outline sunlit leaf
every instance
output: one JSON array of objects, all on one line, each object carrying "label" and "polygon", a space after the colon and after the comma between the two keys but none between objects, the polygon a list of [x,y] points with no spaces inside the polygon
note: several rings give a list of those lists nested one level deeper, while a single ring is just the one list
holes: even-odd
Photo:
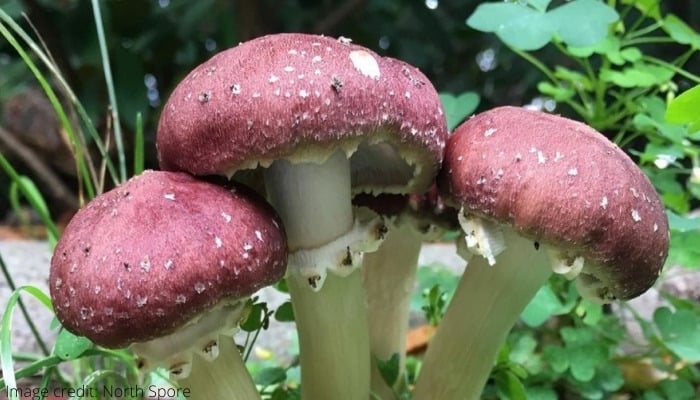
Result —
[{"label": "sunlit leaf", "polygon": [[615,9],[600,1],[596,0],[575,0],[567,3],[548,12],[547,16],[551,24],[555,26],[562,41],[569,45],[578,47],[595,45],[603,40],[608,35],[608,28],[610,24],[618,20],[619,17]]},{"label": "sunlit leaf", "polygon": [[700,48],[700,34],[694,30],[679,18],[672,14],[667,14],[664,19],[662,27],[669,35],[674,40],[679,43],[689,45],[696,49]]},{"label": "sunlit leaf", "polygon": [[557,28],[557,24],[544,13],[518,3],[484,3],[479,5],[475,11],[467,20],[467,25],[477,30],[495,33],[503,42],[512,47],[521,50],[536,50],[545,46],[550,40]]},{"label": "sunlit leaf", "polygon": [[698,85],[682,93],[672,101],[670,103],[667,108],[665,117],[670,122],[682,124],[688,123],[692,125],[689,128],[692,133],[700,129],[700,85]]},{"label": "sunlit leaf", "polygon": [[440,97],[447,121],[448,129],[451,131],[459,125],[465,118],[474,113],[480,101],[479,95],[474,92],[465,92],[457,96],[455,96],[449,93],[441,93]]},{"label": "sunlit leaf", "polygon": [[657,309],[654,313],[653,319],[659,330],[663,343],[680,358],[692,363],[700,362],[700,334],[700,317],[695,313],[689,310],[682,309],[674,312],[670,308],[663,307]]}]

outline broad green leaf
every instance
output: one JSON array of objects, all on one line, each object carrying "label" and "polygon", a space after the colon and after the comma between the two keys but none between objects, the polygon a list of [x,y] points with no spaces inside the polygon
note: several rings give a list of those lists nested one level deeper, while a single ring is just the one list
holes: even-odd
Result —
[{"label": "broad green leaf", "polygon": [[597,383],[605,390],[609,392],[615,391],[621,388],[625,383],[625,379],[620,368],[614,364],[605,364],[599,368],[596,378]]},{"label": "broad green leaf", "polygon": [[671,211],[666,211],[669,223],[670,229],[680,232],[686,232],[691,231],[700,230],[700,217],[681,216]]},{"label": "broad green leaf", "polygon": [[597,366],[604,364],[607,358],[606,349],[592,342],[584,344],[575,344],[571,345],[567,344],[566,348],[569,355],[570,364],[569,368],[573,377],[580,382],[588,382],[594,378]]},{"label": "broad green leaf", "polygon": [[277,321],[282,322],[294,322],[294,313],[292,304],[289,300],[279,306],[275,312],[274,317]]},{"label": "broad green leaf", "polygon": [[508,369],[501,369],[493,377],[500,398],[512,400],[527,400],[527,393],[524,384],[518,377],[518,376]]},{"label": "broad green leaf", "polygon": [[570,366],[568,354],[566,350],[563,347],[554,345],[545,345],[542,352],[544,360],[550,365],[553,371],[560,374],[565,372]]},{"label": "broad green leaf", "polygon": [[400,357],[398,353],[393,353],[390,358],[386,360],[382,360],[375,357],[375,362],[378,369],[382,378],[387,385],[392,386],[396,383],[399,378],[400,366]]},{"label": "broad green leaf", "polygon": [[689,45],[695,49],[700,49],[700,34],[694,30],[679,18],[672,14],[669,14],[664,18],[662,27],[669,35],[674,40],[679,43]]},{"label": "broad green leaf", "polygon": [[559,398],[556,392],[552,388],[548,387],[538,386],[533,387],[526,387],[527,397],[530,400],[558,400]]},{"label": "broad green leaf", "polygon": [[92,342],[88,339],[84,337],[75,335],[65,329],[63,329],[59,332],[53,352],[54,354],[64,360],[70,360],[78,358],[82,354],[93,346]]},{"label": "broad green leaf", "polygon": [[691,123],[690,131],[694,132],[700,129],[700,85],[698,85],[682,93],[669,103],[665,116],[668,121],[674,123],[682,124]]},{"label": "broad green leaf", "polygon": [[554,85],[549,82],[544,81],[537,84],[537,88],[539,92],[554,99],[555,100],[560,102],[568,100],[572,98],[576,93],[574,89],[569,86],[558,86]]},{"label": "broad green leaf", "polygon": [[484,3],[479,5],[471,16],[466,21],[467,25],[476,30],[495,33],[503,42],[512,47],[521,50],[536,50],[545,46],[551,39],[558,25],[544,13],[518,3]]},{"label": "broad green leaf", "polygon": [[666,263],[668,265],[675,264],[694,269],[700,268],[700,232],[694,229],[693,231],[681,232],[672,231],[669,249],[669,254]]},{"label": "broad green leaf", "polygon": [[546,14],[552,25],[556,26],[559,35],[563,42],[575,47],[592,46],[602,41],[608,34],[608,29],[609,25],[618,20],[619,16],[613,8],[598,0],[574,0],[554,9]]},{"label": "broad green leaf", "polygon": [[577,71],[566,68],[562,66],[556,66],[555,69],[554,74],[557,78],[568,81],[573,85],[577,85],[575,86],[587,90],[592,90],[593,86],[590,79],[584,74]]},{"label": "broad green leaf", "polygon": [[622,70],[602,69],[599,77],[604,81],[613,83],[624,88],[636,88],[634,87],[647,88],[652,87],[669,81],[675,72],[662,66],[651,65],[637,62],[634,66],[628,67]]},{"label": "broad green leaf", "polygon": [[535,327],[539,326],[548,320],[552,316],[558,314],[562,309],[563,305],[552,289],[548,284],[539,289],[537,293],[523,311],[520,317],[525,324],[531,327]]},{"label": "broad green leaf", "polygon": [[457,127],[463,120],[475,111],[480,101],[479,95],[474,92],[465,92],[457,96],[455,96],[449,93],[441,93],[440,97],[447,121],[449,131],[451,131]]},{"label": "broad green leaf", "polygon": [[265,368],[261,370],[255,375],[254,379],[255,383],[261,386],[265,387],[284,382],[287,377],[286,370],[282,368],[278,367],[271,367],[269,368]]},{"label": "broad green leaf", "polygon": [[693,400],[697,399],[696,391],[693,384],[692,384],[687,380],[683,378],[677,379],[667,379],[660,382],[659,385],[662,391],[666,395],[665,400]]},{"label": "broad green leaf", "polygon": [[656,310],[654,314],[653,319],[660,333],[662,342],[677,356],[682,359],[692,363],[700,362],[700,334],[700,318],[697,314],[685,309],[674,312],[666,307],[661,307]]},{"label": "broad green leaf", "polygon": [[622,49],[620,52],[621,57],[626,61],[631,62],[635,62],[639,60],[643,57],[643,53],[636,47],[627,47],[629,48]]}]

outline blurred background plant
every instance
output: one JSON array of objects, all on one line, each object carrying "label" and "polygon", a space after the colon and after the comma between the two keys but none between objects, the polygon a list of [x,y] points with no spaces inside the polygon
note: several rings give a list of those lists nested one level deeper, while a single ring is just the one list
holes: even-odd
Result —
[{"label": "blurred background plant", "polygon": [[[422,69],[440,92],[451,128],[474,112],[505,104],[522,105],[568,116],[590,124],[626,149],[650,177],[669,211],[672,245],[668,264],[690,271],[700,266],[700,219],[694,217],[700,195],[700,56],[700,3],[653,0],[526,0],[489,3],[473,0],[352,0],[338,1],[111,0],[0,0],[0,119],[0,219],[23,228],[23,233],[56,240],[62,225],[83,202],[148,167],[156,167],[154,133],[161,106],[173,87],[191,68],[218,51],[267,32],[297,31],[347,37],[384,55],[400,58]],[[663,300],[648,318],[623,305],[613,309],[581,301],[569,282],[552,280],[527,309],[500,356],[484,397],[517,399],[598,398],[690,399],[698,396],[700,350],[698,294],[661,287]],[[44,354],[32,356],[16,376],[30,376],[43,371],[43,386],[54,380],[67,386],[104,379],[135,379],[133,363],[126,352],[105,351],[63,332],[52,351],[49,343]],[[413,305],[416,312],[425,311],[428,323],[437,324],[454,285],[454,278],[439,268],[419,273],[421,286]],[[268,362],[251,366],[268,399],[295,398],[293,366]],[[8,318],[24,291],[51,307],[45,295],[35,288],[17,289],[7,301],[0,338],[4,387],[13,368]],[[244,329],[254,335],[274,320],[290,321],[289,309],[276,313],[260,304]],[[75,360],[72,377],[63,372],[45,373],[66,360]],[[623,314],[632,317],[642,332],[631,339]],[[408,383],[412,382],[421,364],[418,357],[409,362]],[[117,368],[126,373],[116,376],[102,372]]]}]

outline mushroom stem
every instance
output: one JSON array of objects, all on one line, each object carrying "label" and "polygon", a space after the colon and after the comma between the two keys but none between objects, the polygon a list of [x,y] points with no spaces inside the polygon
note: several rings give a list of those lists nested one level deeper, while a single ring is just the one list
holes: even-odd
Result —
[{"label": "mushroom stem", "polygon": [[414,288],[415,276],[422,240],[421,234],[407,224],[401,224],[389,230],[381,245],[376,252],[366,254],[363,259],[363,278],[366,296],[369,329],[370,351],[373,358],[384,361],[389,359],[396,353],[399,357],[399,379],[391,385],[387,384],[382,377],[373,361],[371,376],[371,391],[380,398],[386,400],[394,399],[403,382],[402,378],[405,364],[405,349],[409,318],[410,298]]},{"label": "mushroom stem", "polygon": [[330,273],[323,287],[319,292],[312,292],[306,285],[295,279],[288,279],[288,285],[294,309],[295,320],[298,327],[301,373],[302,371],[301,387],[303,399],[331,399],[364,400],[369,399],[370,366],[368,332],[360,271],[356,271],[343,279]]},{"label": "mushroom stem", "polygon": [[[369,398],[369,345],[364,292],[359,271],[352,273],[356,261],[351,258],[350,243],[344,245],[343,238],[352,231],[354,225],[351,198],[350,163],[343,152],[338,151],[322,164],[301,163],[295,164],[281,160],[275,161],[265,173],[266,186],[270,200],[279,213],[284,223],[291,253],[287,281],[294,310],[299,339],[303,399],[365,400]],[[350,274],[343,278],[325,272],[328,268]],[[327,243],[341,243],[329,250]]]},{"label": "mushroom stem", "polygon": [[220,355],[212,361],[205,360],[198,356],[193,357],[192,371],[188,377],[179,381],[179,387],[189,389],[192,400],[217,399],[246,400],[253,400],[261,398],[258,390],[252,379],[232,338],[226,335],[221,335],[219,341]]},{"label": "mushroom stem", "polygon": [[488,379],[500,348],[504,342],[508,333],[525,307],[552,273],[546,249],[535,245],[533,241],[521,237],[511,229],[503,227],[506,249],[497,255],[495,265],[490,265],[484,257],[476,256],[471,258],[442,320],[428,347],[414,393],[414,400],[439,399],[443,400],[478,399]]}]

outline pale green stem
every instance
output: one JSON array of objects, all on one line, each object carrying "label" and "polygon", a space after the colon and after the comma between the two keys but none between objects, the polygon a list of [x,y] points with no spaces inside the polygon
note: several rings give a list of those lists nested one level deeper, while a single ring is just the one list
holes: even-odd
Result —
[{"label": "pale green stem", "polygon": [[219,341],[220,355],[212,361],[205,360],[197,355],[193,357],[192,371],[188,377],[179,381],[179,388],[189,390],[189,395],[184,396],[191,400],[225,399],[230,400],[259,400],[261,397],[243,361],[239,351],[231,337],[221,335]]},{"label": "pale green stem", "polygon": [[369,400],[370,365],[368,332],[360,270],[344,278],[329,274],[322,289],[318,292],[312,292],[302,281],[295,279],[287,279],[298,329],[300,353],[302,399],[311,400],[333,399],[338,400]]},{"label": "pale green stem", "polygon": [[496,264],[491,267],[483,257],[474,256],[468,264],[444,317],[428,347],[414,393],[413,400],[474,400],[479,398],[493,368],[498,352],[510,330],[527,304],[552,273],[546,249],[541,245],[538,251],[532,240],[522,238],[508,228],[504,232],[507,248],[496,257]]},{"label": "pale green stem", "polygon": [[290,253],[312,250],[309,257],[297,262],[311,265],[289,265],[287,280],[299,336],[300,362],[302,381],[302,400],[367,400],[369,396],[369,344],[366,312],[361,274],[357,271],[344,278],[328,274],[325,282],[318,292],[314,292],[307,281],[308,276],[299,271],[311,271],[311,275],[325,275],[325,268],[334,262],[342,262],[336,254],[328,255],[323,250],[324,245],[344,236],[353,227],[353,214],[351,199],[350,164],[344,153],[338,152],[322,163],[291,163],[283,160],[274,162],[265,173],[266,188],[271,202],[277,210],[285,226]]},{"label": "pale green stem", "polygon": [[406,224],[400,226],[390,229],[380,247],[376,252],[365,254],[363,260],[363,278],[366,295],[367,310],[370,336],[370,351],[373,358],[385,361],[389,359],[395,354],[399,354],[399,379],[392,387],[385,382],[378,370],[376,364],[372,362],[371,383],[371,391],[383,400],[395,399],[401,384],[405,365],[405,352],[410,306],[410,300],[414,287],[417,264],[423,237],[414,229]]}]

